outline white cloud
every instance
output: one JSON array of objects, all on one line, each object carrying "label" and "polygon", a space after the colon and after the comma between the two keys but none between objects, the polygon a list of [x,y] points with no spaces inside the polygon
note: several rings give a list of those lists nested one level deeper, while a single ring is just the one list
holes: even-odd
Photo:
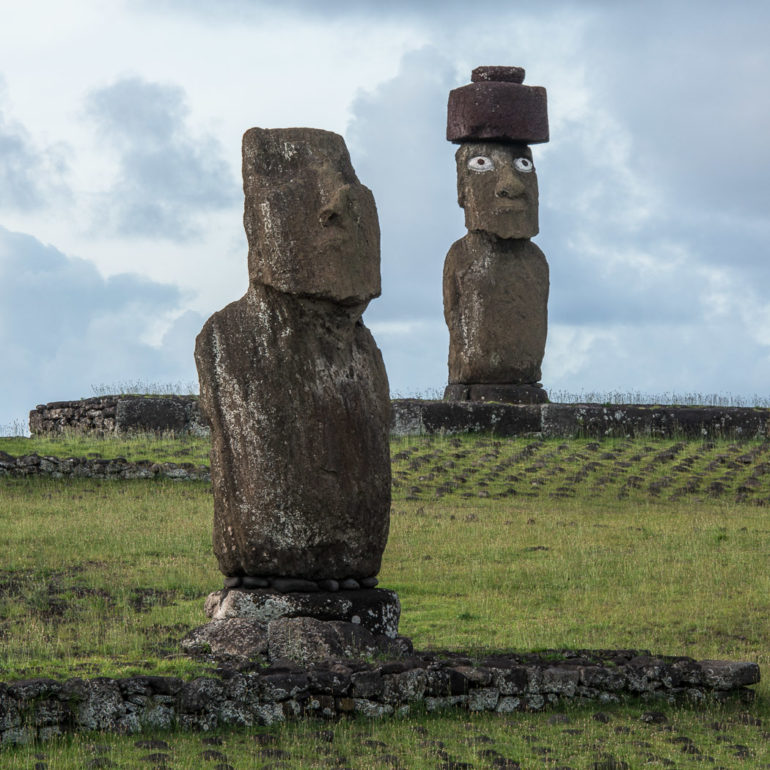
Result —
[{"label": "white cloud", "polygon": [[0,74],[0,211],[11,209],[24,211],[37,210],[49,207],[67,196],[68,192],[65,182],[67,167],[65,148],[61,145],[38,147],[23,124],[11,116],[4,78]]},{"label": "white cloud", "polygon": [[98,205],[97,226],[127,237],[156,237],[185,242],[199,233],[200,214],[236,204],[238,187],[223,156],[222,146],[213,136],[192,134],[187,124],[188,110],[183,89],[177,86],[152,83],[136,77],[123,79],[91,93],[88,100],[88,111],[98,124],[102,141],[119,155],[118,176]]},{"label": "white cloud", "polygon": [[204,319],[199,314],[187,313],[172,322],[163,339],[155,346],[142,342],[142,335],[154,319],[177,312],[182,298],[176,287],[154,283],[141,276],[124,274],[104,279],[88,261],[70,257],[28,235],[11,232],[0,226],[0,346],[3,351],[3,366],[0,370],[0,426],[19,419],[39,402],[89,396],[93,385],[140,380],[165,382],[188,381],[195,378],[192,360],[192,328],[201,327]]},{"label": "white cloud", "polygon": [[[762,97],[770,72],[770,53],[765,38],[770,6],[760,0],[731,5],[703,0],[695,16],[687,3],[656,0],[643,4],[564,1],[526,6],[479,0],[472,8],[458,0],[386,3],[231,0],[216,4],[162,0],[103,3],[75,0],[66,7],[45,0],[20,6],[0,28],[7,93],[0,101],[0,142],[9,141],[0,169],[0,225],[34,235],[40,265],[49,264],[53,284],[62,273],[40,256],[43,241],[88,260],[95,293],[110,294],[109,277],[131,269],[149,282],[116,288],[114,314],[65,281],[56,295],[42,269],[35,277],[61,318],[76,317],[61,333],[72,341],[53,373],[48,360],[56,352],[13,342],[27,384],[26,410],[47,370],[53,399],[68,395],[81,369],[102,383],[125,362],[124,378],[168,379],[148,342],[165,334],[166,358],[176,356],[175,372],[190,353],[197,318],[240,296],[245,286],[246,251],[240,215],[240,135],[249,126],[311,125],[345,133],[358,176],[375,193],[382,230],[383,294],[365,314],[384,352],[394,392],[442,389],[446,378],[447,334],[441,304],[441,271],[448,247],[465,232],[455,197],[453,147],[444,140],[447,91],[468,81],[471,68],[480,64],[519,64],[527,68],[527,82],[548,87],[552,142],[534,148],[541,193],[541,233],[537,238],[551,265],[550,337],[544,369],[546,388],[567,390],[628,388],[750,391],[767,389],[770,216],[766,204],[766,169],[770,163],[770,102]],[[109,324],[119,342],[103,355],[104,373],[87,356]],[[99,93],[97,113],[105,131],[98,138],[81,108],[90,95]],[[121,323],[134,312],[154,320],[121,337]],[[91,229],[93,211],[101,200],[104,229]],[[84,302],[92,322],[66,308]],[[177,294],[153,294],[158,284],[174,284]],[[56,196],[54,182],[71,190],[71,201]],[[66,159],[67,175],[56,174],[56,159]],[[199,235],[184,241],[167,238],[196,230]]]}]

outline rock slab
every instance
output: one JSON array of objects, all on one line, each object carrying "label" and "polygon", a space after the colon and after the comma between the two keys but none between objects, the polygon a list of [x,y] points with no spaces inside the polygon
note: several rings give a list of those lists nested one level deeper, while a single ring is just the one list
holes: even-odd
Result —
[{"label": "rock slab", "polygon": [[284,594],[271,590],[260,590],[226,589],[209,594],[204,607],[206,615],[213,620],[241,618],[257,622],[266,627],[271,621],[282,618],[310,617],[321,620],[350,622],[366,629],[373,634],[395,639],[398,634],[398,626],[400,615],[400,603],[396,592],[385,589],[364,589],[353,591]]}]

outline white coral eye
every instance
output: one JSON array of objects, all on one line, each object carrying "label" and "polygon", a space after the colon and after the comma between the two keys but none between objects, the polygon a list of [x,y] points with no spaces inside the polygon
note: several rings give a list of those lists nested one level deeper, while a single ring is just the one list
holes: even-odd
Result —
[{"label": "white coral eye", "polygon": [[484,172],[494,170],[495,167],[492,159],[486,156],[475,156],[468,161],[468,168],[476,172]]},{"label": "white coral eye", "polygon": [[514,167],[519,171],[524,173],[528,173],[533,171],[534,167],[532,161],[527,158],[523,157],[519,157],[514,160]]}]

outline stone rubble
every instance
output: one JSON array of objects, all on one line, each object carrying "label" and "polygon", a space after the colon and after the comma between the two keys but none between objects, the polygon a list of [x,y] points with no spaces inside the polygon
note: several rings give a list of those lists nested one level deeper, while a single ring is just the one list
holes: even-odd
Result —
[{"label": "stone rubble", "polygon": [[700,701],[709,696],[721,699],[732,695],[750,700],[754,693],[746,687],[759,682],[759,666],[750,662],[698,661],[684,657],[654,657],[647,651],[579,651],[559,650],[533,654],[500,654],[477,660],[453,652],[417,652],[392,661],[326,660],[305,666],[283,663],[253,670],[220,669],[213,675],[186,681],[177,677],[138,676],[121,679],[102,678],[59,681],[44,678],[0,684],[0,746],[49,739],[69,732],[95,730],[128,733],[150,730],[179,729],[209,731],[225,726],[269,724],[306,716],[331,719],[356,715],[374,718],[407,714],[414,709],[433,711],[450,708],[501,713],[539,710],[568,702],[604,704],[630,698],[672,701],[681,698]]}]

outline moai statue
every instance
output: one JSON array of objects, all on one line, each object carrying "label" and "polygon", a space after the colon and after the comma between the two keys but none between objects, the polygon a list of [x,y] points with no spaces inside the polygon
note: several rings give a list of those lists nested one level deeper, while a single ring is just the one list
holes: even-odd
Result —
[{"label": "moai statue", "polygon": [[530,239],[538,233],[538,185],[530,144],[549,140],[545,88],[523,86],[524,70],[518,67],[477,67],[472,74],[472,83],[449,92],[447,139],[461,145],[456,153],[459,204],[464,210],[467,235],[453,244],[446,257],[443,279],[444,314],[450,332],[449,379],[444,398],[448,400],[493,401],[516,403],[545,403],[548,397],[540,382],[546,340],[549,269],[544,254]]},{"label": "moai statue", "polygon": [[213,546],[227,588],[317,592],[374,587],[388,536],[391,482],[389,448],[390,403],[388,381],[380,352],[361,317],[369,301],[380,294],[379,224],[372,192],[358,181],[341,135],[309,128],[269,129],[252,128],[243,137],[244,224],[248,240],[249,287],[245,295],[208,319],[197,339],[195,355],[200,380],[201,406],[212,428],[211,470],[214,499]]}]

